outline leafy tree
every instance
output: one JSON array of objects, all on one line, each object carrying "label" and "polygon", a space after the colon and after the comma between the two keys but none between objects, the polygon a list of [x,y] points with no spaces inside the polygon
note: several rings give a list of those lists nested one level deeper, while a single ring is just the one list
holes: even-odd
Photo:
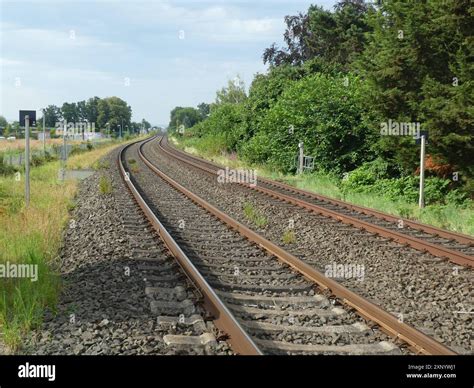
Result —
[{"label": "leafy tree", "polygon": [[190,128],[202,120],[200,112],[196,109],[192,107],[176,107],[171,111],[170,118],[169,128],[172,130],[177,130],[180,125],[184,125],[185,128]]},{"label": "leafy tree", "polygon": [[272,67],[267,74],[256,74],[249,90],[249,97],[245,101],[245,107],[247,128],[246,130],[247,138],[252,137],[260,127],[260,123],[265,116],[267,110],[273,106],[286,88],[293,82],[301,78],[304,73],[303,69],[286,65],[280,65],[282,66]]},{"label": "leafy tree", "polygon": [[110,107],[106,99],[100,99],[97,103],[97,123],[98,127],[103,129],[107,128],[107,130],[111,130],[110,124],[108,127],[110,116]]},{"label": "leafy tree", "polygon": [[[61,109],[55,105],[49,105],[44,109],[45,125],[46,127],[51,128],[56,126],[56,123],[60,122],[62,119]],[[42,125],[42,116],[41,118],[37,123]]]},{"label": "leafy tree", "polygon": [[245,90],[245,86],[243,82],[240,78],[241,77],[237,77],[233,80],[229,80],[227,86],[218,91],[217,90],[216,103],[217,105],[222,104],[237,104],[243,102],[247,97]]},{"label": "leafy tree", "polygon": [[144,119],[143,118],[141,123],[144,128],[148,130],[149,129],[151,128],[151,124],[147,121]]},{"label": "leafy tree", "polygon": [[79,121],[79,116],[78,112],[77,105],[76,103],[70,103],[64,102],[61,108],[61,110],[62,116],[65,121],[74,123]]},{"label": "leafy tree", "polygon": [[366,35],[371,29],[366,17],[372,9],[362,0],[344,0],[337,4],[334,12],[326,10],[321,7],[312,5],[306,13],[285,17],[285,22],[287,26],[284,36],[286,47],[280,49],[274,44],[264,52],[263,57],[264,62],[276,66],[285,64],[294,65],[301,65],[307,61],[319,57],[324,63],[341,65],[343,69],[348,70],[352,61],[363,51],[366,43]]},{"label": "leafy tree", "polygon": [[100,98],[98,97],[93,97],[88,99],[85,105],[85,112],[84,117],[87,122],[92,123],[97,123],[98,121],[99,109],[99,104]]},{"label": "leafy tree", "polygon": [[210,112],[210,104],[204,103],[205,102],[198,104],[197,108],[201,116],[202,121],[203,120],[206,119]]},{"label": "leafy tree", "polygon": [[[123,135],[126,126],[130,127],[131,113],[132,115],[131,107],[127,105],[125,101],[119,98],[114,96],[103,99],[107,107],[105,110],[108,114],[108,122],[111,128],[116,134],[120,133],[120,127]],[[104,104],[101,104],[100,107],[104,108]],[[99,109],[99,115],[101,113]],[[104,116],[107,116],[105,113]]]},{"label": "leafy tree", "polygon": [[[306,154],[316,158],[316,168],[341,173],[350,171],[373,156],[371,149],[376,138],[374,129],[368,128],[364,114],[364,102],[365,86],[359,79],[351,75],[348,76],[349,82],[342,76],[336,78],[322,74],[316,74],[302,79],[290,85],[283,93],[276,103],[271,107],[262,123],[262,130],[243,146],[243,153],[250,162],[267,161],[282,170],[289,171],[295,168],[295,158],[298,152],[298,143],[303,140]],[[263,142],[267,142],[263,156],[268,160],[263,160],[260,154]]]},{"label": "leafy tree", "polygon": [[76,106],[77,114],[78,121],[81,122],[87,121],[87,114],[86,101],[84,100],[82,101],[77,102]]}]

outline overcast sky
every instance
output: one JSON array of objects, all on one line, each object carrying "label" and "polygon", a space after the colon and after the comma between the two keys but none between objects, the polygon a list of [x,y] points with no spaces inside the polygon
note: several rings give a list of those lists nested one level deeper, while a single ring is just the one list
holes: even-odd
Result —
[{"label": "overcast sky", "polygon": [[176,106],[195,106],[202,101],[209,102],[215,99],[215,91],[239,74],[248,86],[256,72],[264,72],[266,68],[261,59],[263,51],[274,42],[281,43],[284,30],[284,16],[307,10],[311,3],[331,9],[337,0],[303,0],[177,1],[105,1],[85,0],[81,1],[57,0],[37,1],[1,0],[1,26],[0,51],[1,79],[0,114],[11,120],[18,120],[18,110],[23,109],[38,110],[49,104],[61,105],[65,102],[74,102],[94,96],[105,97],[115,95],[127,101],[132,106],[134,122],[146,118],[154,125],[168,123],[170,110]]}]

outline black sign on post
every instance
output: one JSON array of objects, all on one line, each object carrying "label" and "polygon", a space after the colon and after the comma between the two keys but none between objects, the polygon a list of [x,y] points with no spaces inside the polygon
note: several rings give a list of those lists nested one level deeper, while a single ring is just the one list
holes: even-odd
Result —
[{"label": "black sign on post", "polygon": [[424,136],[425,138],[426,144],[428,144],[429,135],[428,131],[420,131],[419,135],[420,136],[415,138],[416,144],[419,145],[421,144],[421,137]]},{"label": "black sign on post", "polygon": [[28,115],[29,117],[29,122],[30,126],[36,126],[36,111],[34,110],[20,110],[19,113],[19,123],[20,127],[25,127],[25,116]]}]

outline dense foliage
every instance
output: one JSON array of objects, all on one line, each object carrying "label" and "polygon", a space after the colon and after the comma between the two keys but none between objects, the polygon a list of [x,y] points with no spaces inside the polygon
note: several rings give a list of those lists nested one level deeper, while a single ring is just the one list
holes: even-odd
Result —
[{"label": "dense foliage", "polygon": [[[419,148],[412,133],[393,133],[386,135],[380,130],[389,123],[428,131],[427,200],[442,201],[444,196],[463,198],[474,193],[474,110],[473,106],[474,40],[474,6],[470,0],[422,0],[414,2],[388,0],[374,4],[360,0],[345,0],[339,2],[332,12],[313,5],[306,12],[286,17],[285,47],[272,46],[263,53],[263,61],[270,65],[266,74],[256,74],[247,94],[241,82],[232,81],[217,93],[217,98],[210,106],[209,114],[200,118],[184,135],[196,137],[211,148],[236,152],[250,163],[264,163],[284,172],[294,171],[299,142],[304,142],[305,154],[315,158],[315,169],[350,178],[343,183],[344,187],[363,190],[370,185],[390,196],[402,195],[415,201],[419,159]],[[372,183],[365,186],[364,178]]]}]

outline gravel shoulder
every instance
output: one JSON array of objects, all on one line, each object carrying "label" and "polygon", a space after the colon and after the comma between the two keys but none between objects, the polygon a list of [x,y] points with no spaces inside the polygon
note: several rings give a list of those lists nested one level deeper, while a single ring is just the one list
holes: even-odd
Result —
[{"label": "gravel shoulder", "polygon": [[[179,312],[173,310],[152,312],[150,306],[150,297],[145,291],[153,286],[165,290],[159,298],[175,298],[179,293],[179,300],[189,300],[188,307],[190,313],[205,316],[193,287],[188,283],[161,241],[144,221],[119,175],[117,165],[118,150],[114,150],[105,159],[108,169],[103,169],[81,182],[69,225],[64,232],[63,248],[60,253],[61,273],[63,287],[56,313],[46,312],[42,327],[28,336],[18,354],[56,355],[71,354],[98,355],[181,354],[229,354],[229,349],[225,342],[213,347],[180,347],[168,346],[163,338],[168,334],[199,335],[191,328],[178,325],[162,327],[157,316],[178,316]],[[111,184],[110,192],[101,192],[99,186],[104,179]],[[216,329],[208,320],[205,330],[211,332]],[[163,305],[175,300],[169,299],[164,301]]]}]

